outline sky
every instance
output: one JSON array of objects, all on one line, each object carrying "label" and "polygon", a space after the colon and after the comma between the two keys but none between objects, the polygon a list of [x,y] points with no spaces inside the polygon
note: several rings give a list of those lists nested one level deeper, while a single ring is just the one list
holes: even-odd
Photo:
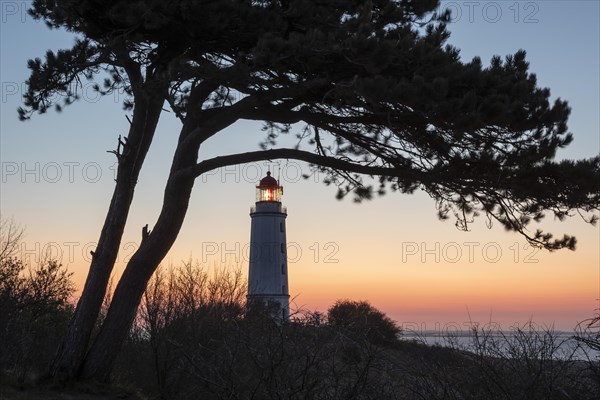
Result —
[{"label": "sky", "polygon": [[[530,248],[522,237],[497,225],[488,230],[483,219],[473,224],[469,232],[458,231],[452,221],[438,221],[434,201],[421,191],[411,195],[390,194],[362,204],[335,200],[335,189],[323,184],[323,176],[315,175],[305,181],[300,176],[310,170],[302,162],[284,161],[275,164],[255,163],[215,171],[197,179],[184,227],[163,265],[177,265],[191,259],[207,268],[240,268],[247,274],[250,227],[249,209],[255,200],[255,184],[270,168],[284,187],[283,203],[288,209],[287,228],[290,290],[295,308],[324,311],[338,299],[368,300],[407,329],[428,330],[463,329],[475,323],[506,328],[530,322],[569,331],[600,307],[600,230],[575,217],[561,223],[548,218],[539,226],[559,236],[566,232],[578,237],[577,251],[550,252]],[[81,288],[89,266],[89,255],[99,235],[114,186],[115,158],[106,151],[115,149],[118,135],[126,134],[128,125],[120,94],[98,99],[89,86],[80,87],[83,100],[58,113],[37,114],[28,122],[18,122],[17,111],[28,75],[26,59],[43,56],[47,49],[69,48],[74,38],[67,32],[50,30],[25,14],[30,2],[0,0],[0,153],[1,175],[0,206],[2,218],[12,218],[27,230],[19,255],[34,264],[42,253],[50,252],[73,272],[76,284]],[[557,159],[589,158],[600,153],[600,6],[598,1],[442,1],[442,7],[453,11],[450,43],[459,48],[464,61],[478,55],[486,65],[494,54],[504,56],[525,48],[532,71],[537,74],[539,86],[550,87],[552,98],[567,99],[572,109],[569,126],[575,137],[573,144],[558,153]],[[145,223],[152,227],[160,209],[164,187],[180,125],[174,117],[164,112],[139,180],[115,270],[117,277],[135,250]],[[200,158],[256,150],[263,136],[260,123],[240,122],[213,138],[200,150]]]}]

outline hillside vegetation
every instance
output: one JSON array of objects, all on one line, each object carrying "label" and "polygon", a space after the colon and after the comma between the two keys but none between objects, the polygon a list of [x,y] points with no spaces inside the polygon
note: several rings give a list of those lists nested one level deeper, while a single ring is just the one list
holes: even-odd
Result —
[{"label": "hillside vegetation", "polygon": [[[550,331],[538,331],[526,327],[504,337],[479,329],[474,330],[468,352],[459,348],[430,346],[403,338],[402,333],[393,321],[365,301],[340,300],[330,308],[326,316],[298,310],[289,324],[279,324],[268,316],[268,310],[247,310],[245,306],[246,283],[238,269],[216,269],[211,272],[191,263],[157,271],[147,289],[134,326],[123,348],[110,385],[59,387],[45,380],[44,375],[73,309],[69,299],[73,292],[70,274],[58,263],[51,261],[31,270],[16,258],[4,258],[0,264],[0,372],[1,400],[229,399],[593,399],[600,395],[600,377],[597,359],[581,360],[565,352],[557,335]],[[581,329],[579,353],[598,343],[597,330]]]}]

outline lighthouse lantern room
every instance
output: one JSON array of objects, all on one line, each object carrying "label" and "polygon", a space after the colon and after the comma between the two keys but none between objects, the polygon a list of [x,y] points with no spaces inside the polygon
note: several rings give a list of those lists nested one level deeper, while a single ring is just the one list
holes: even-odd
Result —
[{"label": "lighthouse lantern room", "polygon": [[277,319],[283,322],[289,320],[289,290],[288,286],[286,230],[285,222],[287,215],[287,210],[281,203],[283,188],[276,179],[272,177],[269,171],[256,187],[257,195],[255,206],[251,208],[251,229],[249,270],[248,283],[248,301],[249,305],[260,304],[266,307]]},{"label": "lighthouse lantern room", "polygon": [[281,198],[283,193],[283,187],[279,185],[278,181],[272,177],[270,171],[268,171],[267,176],[262,179],[259,184],[256,188],[256,202],[281,202]]}]

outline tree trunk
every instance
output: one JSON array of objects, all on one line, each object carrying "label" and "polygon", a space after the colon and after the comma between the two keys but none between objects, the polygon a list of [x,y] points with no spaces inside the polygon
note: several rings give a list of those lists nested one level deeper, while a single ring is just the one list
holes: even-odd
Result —
[{"label": "tree trunk", "polygon": [[[139,303],[149,280],[159,264],[171,248],[177,237],[184,221],[195,179],[194,167],[196,167],[200,145],[208,138],[229,126],[239,119],[241,113],[254,105],[254,98],[248,97],[232,106],[191,112],[182,128],[172,163],[164,195],[162,209],[152,232],[144,230],[141,244],[128,263],[115,291],[106,318],[85,359],[79,377],[85,380],[107,381],[116,358],[134,320]],[[204,103],[212,89],[202,95],[200,104]],[[193,89],[190,97],[196,96]],[[230,163],[238,163],[237,159]],[[205,89],[196,89],[201,92]]]},{"label": "tree trunk", "polygon": [[[244,109],[249,101],[240,101],[236,105],[219,110],[207,109],[195,114],[182,128],[166,186],[162,208],[154,229],[150,233],[144,230],[141,244],[130,260],[117,286],[105,320],[84,361],[80,375],[81,379],[107,381],[115,360],[134,320],[139,303],[150,278],[175,241],[184,221],[195,179],[193,170],[196,165],[200,146],[203,141],[235,122],[239,117],[239,112]],[[197,122],[201,115],[205,118],[202,124]]]},{"label": "tree trunk", "polygon": [[106,318],[85,360],[81,375],[81,379],[92,379],[102,381],[108,380],[112,366],[135,318],[137,308],[148,282],[156,268],[173,245],[182,225],[187,209],[193,186],[194,177],[168,183],[162,211],[153,231],[143,239],[140,246],[129,262],[117,286]]},{"label": "tree trunk", "polygon": [[110,276],[116,260],[138,177],[144,160],[153,138],[162,108],[163,97],[146,95],[145,98],[136,98],[133,118],[127,138],[119,146],[116,184],[111,201],[95,252],[92,253],[92,260],[84,288],[66,333],[50,368],[50,374],[59,381],[72,379],[77,375],[83,362],[93,328],[95,324],[103,301]]},{"label": "tree trunk", "polygon": [[182,168],[195,165],[199,146],[182,145],[180,141],[166,187],[163,205],[160,215],[153,230],[143,235],[141,244],[130,260],[117,286],[105,320],[85,360],[81,374],[81,379],[92,379],[100,381],[107,381],[113,364],[134,320],[139,303],[149,280],[157,267],[174,243],[183,223],[188,207],[195,178],[192,174],[183,175],[178,173]]}]

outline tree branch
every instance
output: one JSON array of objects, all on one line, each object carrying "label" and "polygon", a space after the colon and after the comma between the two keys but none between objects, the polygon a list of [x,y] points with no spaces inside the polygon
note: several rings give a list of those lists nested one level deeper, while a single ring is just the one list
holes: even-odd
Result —
[{"label": "tree branch", "polygon": [[277,149],[265,150],[221,156],[205,160],[188,169],[181,172],[184,174],[191,174],[195,177],[212,170],[226,166],[259,161],[278,159],[293,159],[310,163],[333,169],[353,172],[364,175],[394,177],[413,182],[424,180],[424,174],[412,169],[408,167],[400,169],[395,167],[375,166],[370,166],[357,163],[347,160],[321,155],[306,151],[294,149],[283,148]]}]

